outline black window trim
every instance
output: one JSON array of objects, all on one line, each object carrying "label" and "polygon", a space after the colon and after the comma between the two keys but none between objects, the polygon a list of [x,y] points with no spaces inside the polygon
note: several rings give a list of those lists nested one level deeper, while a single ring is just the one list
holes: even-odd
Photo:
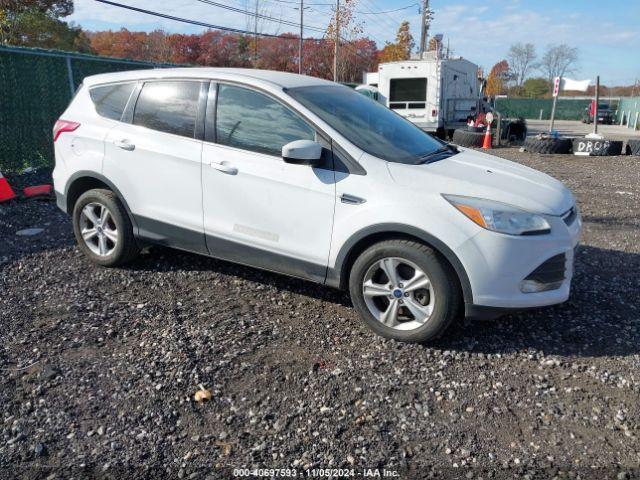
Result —
[{"label": "black window trim", "polygon": [[[203,85],[207,85],[209,81],[208,79],[196,77],[168,77],[166,78],[158,78],[140,79],[137,86],[134,90],[125,109],[125,113],[123,113],[122,122],[133,126],[147,129],[151,131],[173,136],[178,138],[202,141],[202,134],[204,130],[204,126],[200,127],[198,126],[204,122],[204,112],[200,112],[203,104]],[[169,82],[177,82],[184,81],[197,82],[201,84],[197,101],[196,122],[193,136],[189,137],[181,135],[154,129],[141,125],[137,125],[133,124],[133,119],[135,111],[142,89],[146,83]],[[200,138],[196,135],[200,134]]]},{"label": "black window trim", "polygon": [[[108,82],[92,85],[88,89],[88,94],[92,104],[94,108],[95,113],[102,118],[112,121],[117,121],[122,122],[129,103],[136,93],[136,89],[139,82],[138,80],[122,80],[118,81]],[[133,90],[131,91],[120,118],[119,120],[113,119],[100,114],[97,110],[95,103],[91,97],[91,92],[93,89],[106,87],[119,85],[123,85],[125,84],[135,84]],[[76,97],[83,85],[81,83],[76,91],[72,100]]]}]

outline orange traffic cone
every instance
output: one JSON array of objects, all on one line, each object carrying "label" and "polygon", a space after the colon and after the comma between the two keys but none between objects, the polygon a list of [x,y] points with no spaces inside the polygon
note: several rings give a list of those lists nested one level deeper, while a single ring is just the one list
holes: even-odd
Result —
[{"label": "orange traffic cone", "polygon": [[14,199],[16,196],[6,179],[0,171],[0,203],[8,201]]},{"label": "orange traffic cone", "polygon": [[490,124],[487,128],[484,138],[483,142],[482,149],[491,149],[492,141],[491,137]]}]

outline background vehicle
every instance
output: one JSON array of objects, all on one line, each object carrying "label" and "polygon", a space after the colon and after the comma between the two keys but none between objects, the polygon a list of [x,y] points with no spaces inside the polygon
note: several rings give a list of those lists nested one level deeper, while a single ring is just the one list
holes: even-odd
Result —
[{"label": "background vehicle", "polygon": [[293,276],[349,290],[354,305],[368,326],[381,335],[403,341],[425,341],[441,335],[463,306],[466,316],[494,316],[510,309],[555,304],[569,297],[574,249],[581,227],[573,196],[560,182],[526,167],[472,151],[462,151],[431,136],[374,101],[349,88],[323,80],[279,72],[236,69],[167,69],[151,71],[125,72],[89,77],[54,128],[56,167],[52,174],[59,207],[72,215],[74,230],[80,249],[95,263],[113,267],[133,260],[142,244],[160,244]]},{"label": "background vehicle", "polygon": [[[604,103],[600,103],[597,110],[598,118],[598,123],[610,125],[614,122],[615,113],[611,108],[609,104]],[[594,111],[593,104],[585,108],[583,113],[582,122],[588,124],[593,123],[594,120],[593,109]]]},{"label": "background vehicle", "polygon": [[469,116],[475,117],[484,107],[478,77],[478,66],[464,58],[439,58],[435,51],[424,52],[424,58],[380,64],[377,72],[364,73],[364,84],[378,88],[378,100],[427,132],[437,133],[443,139],[445,132],[465,127]]}]

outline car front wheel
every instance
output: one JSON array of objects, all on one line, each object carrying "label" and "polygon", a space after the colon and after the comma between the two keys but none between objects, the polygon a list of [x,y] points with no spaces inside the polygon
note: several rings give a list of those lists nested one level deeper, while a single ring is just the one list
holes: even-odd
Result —
[{"label": "car front wheel", "polygon": [[356,260],[351,271],[349,285],[350,293],[354,306],[367,325],[375,332],[387,338],[408,342],[424,342],[435,339],[443,333],[456,316],[460,302],[459,288],[453,273],[446,263],[429,247],[417,242],[406,240],[389,240],[373,245],[361,254]]}]

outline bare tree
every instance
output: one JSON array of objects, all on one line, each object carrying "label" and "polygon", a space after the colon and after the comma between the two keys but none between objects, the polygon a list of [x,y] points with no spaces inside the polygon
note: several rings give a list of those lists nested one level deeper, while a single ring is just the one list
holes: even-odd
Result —
[{"label": "bare tree", "polygon": [[[271,21],[264,17],[271,17],[271,11],[262,0],[243,0],[242,6],[247,13],[245,14],[246,24],[246,30],[253,32],[254,34],[253,38],[250,42],[250,49],[253,53],[254,62],[257,62],[258,52],[258,40],[259,34],[266,30],[269,25],[273,25]],[[279,23],[274,33],[278,34],[280,29],[280,25]]]},{"label": "bare tree", "polygon": [[534,45],[530,43],[525,44],[519,43],[511,45],[511,46],[507,55],[507,59],[512,73],[516,82],[516,86],[522,86],[530,70],[537,68],[535,61],[537,57]]},{"label": "bare tree", "polygon": [[559,44],[557,45],[548,45],[540,63],[540,70],[546,75],[548,80],[552,82],[555,77],[559,77],[571,72],[575,71],[575,65],[578,60],[578,49],[565,44]]}]

